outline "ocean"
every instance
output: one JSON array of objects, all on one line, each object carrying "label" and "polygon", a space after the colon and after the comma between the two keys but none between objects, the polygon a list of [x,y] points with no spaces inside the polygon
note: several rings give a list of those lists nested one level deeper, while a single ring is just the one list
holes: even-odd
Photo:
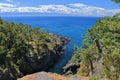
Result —
[{"label": "ocean", "polygon": [[82,40],[82,36],[85,35],[86,31],[93,26],[96,21],[97,21],[98,17],[67,17],[63,16],[65,17],[46,16],[40,16],[42,17],[38,16],[40,17],[2,17],[3,20],[10,22],[14,22],[18,23],[21,22],[25,24],[31,25],[31,27],[40,27],[41,29],[46,31],[46,30],[55,34],[62,36],[67,37],[71,39],[71,41],[67,44],[66,49],[64,53],[59,60],[49,71],[50,72],[61,73],[62,68],[70,59],[74,50],[74,46],[79,46],[80,48]]}]

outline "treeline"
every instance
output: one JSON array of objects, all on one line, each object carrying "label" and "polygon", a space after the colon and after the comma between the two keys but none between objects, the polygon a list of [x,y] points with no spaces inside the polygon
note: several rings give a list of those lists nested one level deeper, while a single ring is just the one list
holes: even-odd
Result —
[{"label": "treeline", "polygon": [[[98,78],[102,78],[106,77],[112,80],[119,80],[120,78],[120,17],[118,13],[117,15],[116,15],[112,17],[104,17],[104,19],[99,19],[92,28],[88,30],[85,36],[83,36],[83,40],[82,45],[80,48],[76,47],[74,53],[70,62],[73,63],[79,63],[80,65],[79,69],[77,70],[77,74],[84,76],[93,76]],[[97,78],[96,80],[98,80]]]}]

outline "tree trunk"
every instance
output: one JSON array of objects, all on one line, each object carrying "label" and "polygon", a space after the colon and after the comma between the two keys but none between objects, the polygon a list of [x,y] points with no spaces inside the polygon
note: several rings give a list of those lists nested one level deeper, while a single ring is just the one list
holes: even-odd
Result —
[{"label": "tree trunk", "polygon": [[90,65],[90,71],[89,75],[92,76],[93,76],[94,66],[93,68],[93,63],[89,55],[88,58]]}]

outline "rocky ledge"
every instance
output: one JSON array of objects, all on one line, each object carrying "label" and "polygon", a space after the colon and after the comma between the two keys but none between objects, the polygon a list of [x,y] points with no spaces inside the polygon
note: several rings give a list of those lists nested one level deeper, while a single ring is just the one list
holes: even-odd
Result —
[{"label": "rocky ledge", "polygon": [[35,73],[30,75],[25,76],[22,78],[16,79],[19,80],[89,80],[89,78],[88,77],[74,76],[65,76],[54,73],[41,72],[37,72],[39,73]]}]

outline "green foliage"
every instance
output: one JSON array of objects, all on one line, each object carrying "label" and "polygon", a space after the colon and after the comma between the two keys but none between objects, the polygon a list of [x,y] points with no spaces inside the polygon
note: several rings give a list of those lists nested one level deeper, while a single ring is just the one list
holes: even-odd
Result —
[{"label": "green foliage", "polygon": [[[78,56],[79,56],[79,60],[81,60],[80,65],[80,69],[78,69],[78,74],[85,74],[87,76],[92,74],[90,73],[94,74],[94,70],[101,71],[101,72],[105,71],[105,75],[112,80],[118,80],[120,75],[120,20],[119,15],[120,15],[119,13],[111,17],[104,17],[104,19],[99,19],[91,29],[89,29],[83,39],[82,47],[75,50],[71,60],[75,62],[78,58],[75,57]],[[100,66],[98,65],[99,63],[100,65]],[[101,68],[98,68],[99,67]]]},{"label": "green foliage", "polygon": [[90,77],[90,80],[99,80],[99,77],[97,76],[94,76]]},{"label": "green foliage", "polygon": [[[92,61],[96,61],[96,60],[98,57],[98,51],[96,47],[94,46],[90,46],[89,48],[85,49],[84,50],[80,55],[78,54],[80,57],[81,61],[80,66],[81,64],[79,71],[78,69],[78,74],[81,74],[83,76],[89,76],[89,72],[93,70],[93,65]],[[82,51],[82,48],[81,49]],[[76,53],[76,55],[77,55],[77,54]]]},{"label": "green foliage", "polygon": [[[74,48],[74,53],[72,55],[71,62],[75,63],[76,61],[76,63],[80,61],[78,61],[77,62],[77,58],[79,60],[80,56],[79,56],[82,52],[84,50],[80,50],[81,49],[83,48],[78,48],[76,45]],[[78,53],[79,53],[79,54],[78,55]],[[79,49],[79,50],[78,50],[78,49]]]},{"label": "green foliage", "polygon": [[119,79],[120,73],[120,49],[115,49],[113,52],[113,53],[106,55],[104,59],[105,72],[108,78],[110,78],[112,80],[119,80],[120,78]]},{"label": "green foliage", "polygon": [[116,3],[120,3],[120,0],[111,0],[114,1]]}]

